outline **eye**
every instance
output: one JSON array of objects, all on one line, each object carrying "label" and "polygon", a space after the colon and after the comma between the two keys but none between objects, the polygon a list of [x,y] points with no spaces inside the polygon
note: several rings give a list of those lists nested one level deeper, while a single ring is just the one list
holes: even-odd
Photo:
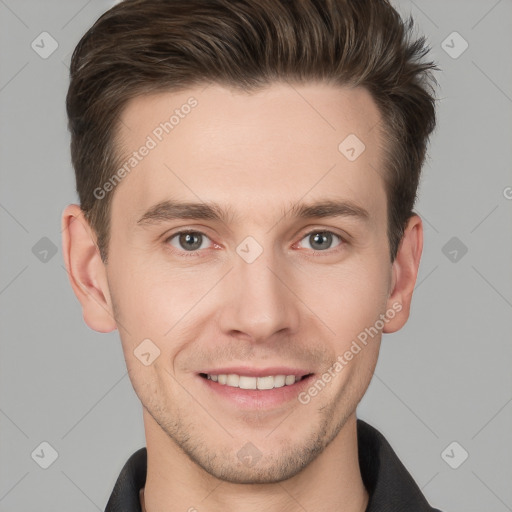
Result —
[{"label": "eye", "polygon": [[[164,241],[180,252],[184,252],[192,255],[202,249],[209,248],[208,242],[211,241],[208,236],[201,232],[189,230],[190,231],[179,231],[169,237]],[[344,241],[342,237],[330,231],[324,230],[314,230],[307,234],[299,243],[300,244],[306,241],[306,248],[311,249],[317,252],[324,252],[332,248],[334,239],[338,239],[338,243],[335,247],[341,246]]]},{"label": "eye", "polygon": [[207,248],[208,244],[205,245],[206,240],[210,239],[203,233],[196,231],[182,231],[176,233],[169,237],[166,241],[168,243],[172,246],[177,249],[182,250],[189,252],[196,252],[200,249],[204,249]]},{"label": "eye", "polygon": [[338,235],[329,231],[315,230],[317,231],[312,231],[305,236],[301,241],[306,240],[310,247],[305,247],[317,251],[324,251],[330,249],[333,241],[333,237],[337,238],[341,242],[337,245],[342,245],[343,239]]}]

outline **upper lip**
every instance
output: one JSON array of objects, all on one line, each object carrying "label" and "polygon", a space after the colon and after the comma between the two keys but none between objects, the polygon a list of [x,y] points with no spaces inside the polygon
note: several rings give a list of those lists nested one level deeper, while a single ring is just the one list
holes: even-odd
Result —
[{"label": "upper lip", "polygon": [[245,376],[258,377],[282,375],[288,376],[289,375],[293,375],[297,377],[301,377],[313,373],[306,370],[290,367],[279,366],[264,368],[257,368],[244,366],[242,367],[225,367],[205,370],[199,373],[202,373],[211,375],[230,374],[235,374]]}]

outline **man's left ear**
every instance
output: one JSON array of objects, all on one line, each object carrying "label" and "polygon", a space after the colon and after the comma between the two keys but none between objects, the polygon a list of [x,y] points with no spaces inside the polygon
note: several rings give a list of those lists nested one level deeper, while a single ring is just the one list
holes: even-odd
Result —
[{"label": "man's left ear", "polygon": [[387,304],[387,309],[395,310],[396,314],[392,319],[390,318],[383,329],[383,333],[391,333],[399,330],[404,326],[409,317],[411,300],[417,277],[423,246],[423,228],[421,218],[414,213],[409,220],[406,227],[395,259],[392,266],[392,278],[391,289]]}]

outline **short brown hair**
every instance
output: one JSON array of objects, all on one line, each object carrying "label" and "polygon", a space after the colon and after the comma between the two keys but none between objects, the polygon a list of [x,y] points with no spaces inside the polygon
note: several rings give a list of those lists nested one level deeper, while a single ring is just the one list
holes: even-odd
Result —
[{"label": "short brown hair", "polygon": [[412,38],[413,19],[403,20],[387,0],[124,0],[102,15],[82,38],[73,53],[70,70],[70,83],[66,103],[71,139],[71,155],[76,177],[77,190],[84,215],[96,233],[98,247],[103,261],[107,262],[111,193],[101,200],[95,197],[94,190],[106,183],[121,163],[115,142],[122,110],[128,100],[140,94],[182,90],[195,85],[211,83],[252,91],[279,81],[302,83],[317,81],[348,87],[362,86],[370,92],[381,114],[384,124],[381,130],[385,154],[384,173],[388,206],[388,233],[391,261],[395,258],[407,221],[412,214],[429,136],[436,126],[433,71],[439,68],[433,63],[422,60],[430,49],[424,37]]}]

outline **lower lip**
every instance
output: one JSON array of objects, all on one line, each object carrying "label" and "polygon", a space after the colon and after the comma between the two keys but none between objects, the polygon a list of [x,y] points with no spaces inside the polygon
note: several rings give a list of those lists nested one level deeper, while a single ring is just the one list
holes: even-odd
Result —
[{"label": "lower lip", "polygon": [[198,375],[198,378],[213,392],[240,408],[247,409],[268,409],[280,406],[294,399],[298,401],[298,397],[299,393],[309,386],[314,375],[312,374],[293,384],[267,390],[261,390],[243,389],[222,384],[205,378]]}]

